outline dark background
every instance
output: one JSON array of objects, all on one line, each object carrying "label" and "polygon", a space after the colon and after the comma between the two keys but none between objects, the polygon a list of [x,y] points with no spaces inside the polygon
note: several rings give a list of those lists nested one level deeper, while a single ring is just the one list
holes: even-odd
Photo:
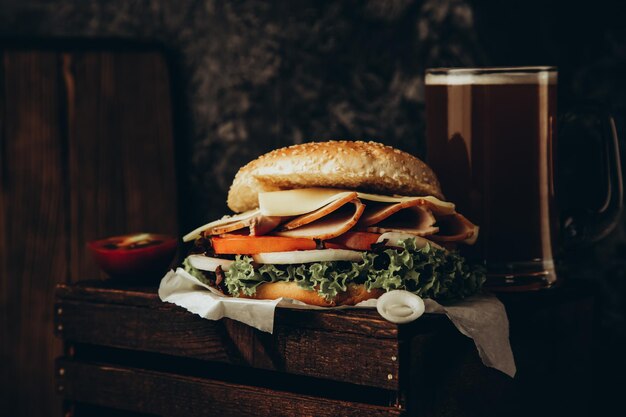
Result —
[{"label": "dark background", "polygon": [[[90,43],[155,44],[168,56],[174,102],[176,158],[179,171],[178,196],[181,233],[226,212],[225,195],[237,168],[258,155],[276,147],[312,140],[341,139],[374,139],[424,157],[423,76],[425,68],[439,66],[557,65],[559,70],[559,107],[563,109],[583,98],[605,103],[614,114],[623,149],[626,108],[626,29],[616,1],[575,2],[534,0],[522,2],[444,0],[440,1],[397,0],[381,1],[188,1],[6,1],[0,2],[0,37],[7,46],[23,43],[42,46],[77,42],[88,49]],[[590,291],[598,291],[597,331],[595,335],[595,396],[600,407],[608,409],[619,397],[619,384],[611,383],[624,372],[626,256],[625,224],[623,220],[613,233],[599,243],[562,253],[561,260],[567,278],[589,282]],[[592,145],[581,145],[580,138],[560,137],[560,147],[567,158],[561,168],[560,198],[563,206],[570,206],[597,194],[598,164]],[[155,196],[155,204],[171,196]]]}]

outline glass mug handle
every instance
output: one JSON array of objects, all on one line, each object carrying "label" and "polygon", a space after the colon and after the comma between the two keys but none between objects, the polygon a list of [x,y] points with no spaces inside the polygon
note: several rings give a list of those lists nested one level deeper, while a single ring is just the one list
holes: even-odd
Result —
[{"label": "glass mug handle", "polygon": [[[597,104],[591,103],[579,104],[575,109],[562,114],[559,118],[558,133],[570,125],[583,121],[583,118],[591,116],[595,118],[595,128],[599,127],[602,153],[603,176],[606,192],[598,208],[582,207],[570,208],[562,213],[563,244],[567,248],[583,246],[594,243],[608,235],[618,224],[623,207],[623,187],[618,138],[614,120],[610,113]],[[578,162],[576,168],[584,170],[587,168]],[[578,196],[583,197],[586,190],[578,191]],[[561,136],[558,145],[562,146]]]}]

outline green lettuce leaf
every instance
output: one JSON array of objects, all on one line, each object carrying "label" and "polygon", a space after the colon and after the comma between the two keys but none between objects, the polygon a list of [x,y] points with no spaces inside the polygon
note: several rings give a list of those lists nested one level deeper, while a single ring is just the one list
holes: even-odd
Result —
[{"label": "green lettuce leaf", "polygon": [[288,265],[277,265],[265,264],[255,268],[251,256],[237,256],[235,261],[225,273],[225,282],[230,294],[237,296],[241,294],[252,296],[259,285],[266,282],[285,281],[293,281],[306,290],[314,290],[327,299],[332,299],[338,292],[345,291],[349,283],[365,284],[368,290],[381,288],[386,291],[397,289],[407,290],[424,298],[432,298],[441,301],[452,301],[466,297],[479,291],[485,279],[484,269],[478,266],[470,265],[455,251],[448,252],[428,245],[420,249],[416,247],[415,239],[407,239],[401,243],[401,248],[387,248],[380,252],[363,253],[363,260],[359,262],[338,261]]},{"label": "green lettuce leaf", "polygon": [[416,248],[415,239],[408,239],[401,243],[403,250],[387,249],[380,253],[367,253],[366,258],[369,263],[368,272],[368,279],[365,283],[367,289],[381,288],[387,291],[395,289],[404,289],[422,297],[436,299],[440,301],[451,301],[464,298],[479,291],[485,280],[485,271],[481,266],[467,264],[464,258],[455,251],[447,252],[428,245],[421,249]]}]

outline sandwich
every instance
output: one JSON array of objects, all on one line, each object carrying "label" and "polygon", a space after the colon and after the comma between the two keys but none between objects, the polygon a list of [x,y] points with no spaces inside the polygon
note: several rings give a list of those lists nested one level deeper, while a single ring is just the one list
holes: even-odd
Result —
[{"label": "sandwich", "polygon": [[271,151],[250,162],[238,171],[228,193],[227,204],[234,213],[208,223],[188,233],[183,239],[192,247],[183,263],[185,270],[202,282],[227,296],[263,299],[287,298],[318,306],[354,305],[396,289],[406,290],[425,298],[449,301],[466,297],[479,291],[485,279],[483,269],[466,261],[457,251],[458,245],[473,244],[477,239],[479,228],[455,210],[454,204],[446,201],[434,172],[421,160],[405,152],[374,142],[348,141],[329,141],[305,143]]}]

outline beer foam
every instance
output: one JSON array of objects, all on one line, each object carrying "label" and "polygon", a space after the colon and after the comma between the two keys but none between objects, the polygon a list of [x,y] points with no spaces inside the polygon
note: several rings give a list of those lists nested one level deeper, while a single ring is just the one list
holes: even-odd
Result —
[{"label": "beer foam", "polygon": [[557,78],[557,72],[555,68],[551,67],[527,67],[522,69],[510,68],[450,69],[433,70],[434,73],[427,73],[425,79],[425,85],[485,85],[508,84],[556,84]]}]

